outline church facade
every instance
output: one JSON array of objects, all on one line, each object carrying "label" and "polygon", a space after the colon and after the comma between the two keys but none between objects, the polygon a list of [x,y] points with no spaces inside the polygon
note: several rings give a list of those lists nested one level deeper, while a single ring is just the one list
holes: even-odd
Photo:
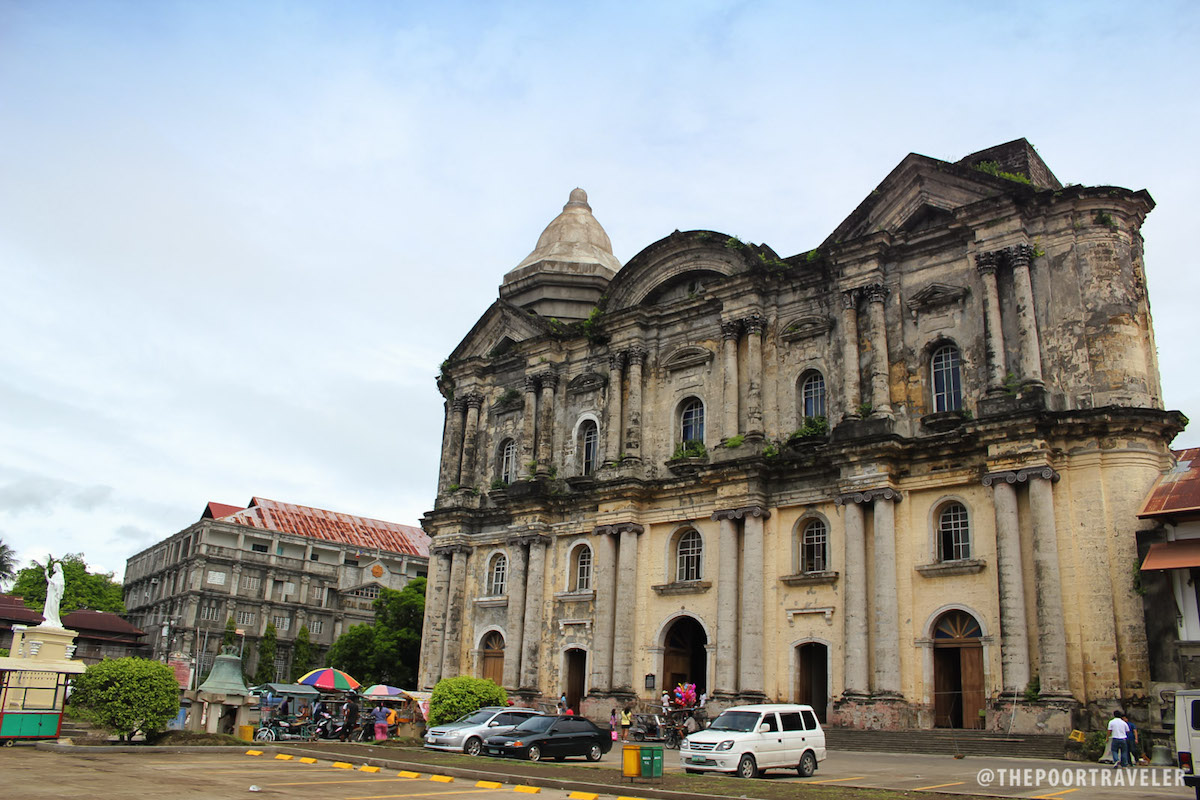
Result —
[{"label": "church facade", "polygon": [[866,728],[988,728],[1062,732],[1144,701],[1149,680],[1146,630],[1135,579],[1140,502],[1170,461],[1169,443],[1186,421],[1162,405],[1139,228],[1154,202],[1144,190],[1061,185],[1027,141],[1017,139],[953,163],[911,154],[815,249],[788,257],[715,231],[674,232],[620,265],[582,190],[576,189],[528,258],[505,276],[498,298],[446,361],[439,382],[447,407],[437,502],[422,522],[432,541],[420,688],[460,673],[491,678],[529,701],[559,696],[591,716],[689,682],[719,706],[766,700],[810,702],[828,722]]}]

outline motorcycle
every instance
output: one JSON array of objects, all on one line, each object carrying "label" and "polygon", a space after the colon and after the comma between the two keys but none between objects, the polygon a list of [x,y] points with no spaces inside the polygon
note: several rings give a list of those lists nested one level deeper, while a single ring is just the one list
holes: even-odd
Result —
[{"label": "motorcycle", "polygon": [[320,740],[332,740],[340,738],[340,729],[333,717],[327,712],[320,712],[317,716],[315,724],[315,734],[314,738]]},{"label": "motorcycle", "polygon": [[316,738],[316,726],[313,722],[283,720],[275,718],[269,718],[261,723],[254,735],[254,740],[267,742],[272,741],[299,740],[307,741]]}]

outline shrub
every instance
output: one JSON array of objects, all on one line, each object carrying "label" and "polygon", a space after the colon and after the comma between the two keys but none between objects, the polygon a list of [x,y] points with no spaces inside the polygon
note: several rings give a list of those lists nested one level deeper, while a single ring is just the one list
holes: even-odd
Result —
[{"label": "shrub", "polygon": [[435,686],[430,699],[428,723],[430,727],[452,721],[481,707],[494,705],[503,706],[507,704],[507,695],[504,689],[491,680],[462,676],[440,680]]},{"label": "shrub", "polygon": [[1105,751],[1107,742],[1107,733],[1104,731],[1092,731],[1087,734],[1081,748],[1081,752],[1085,760],[1094,762],[1098,761]]},{"label": "shrub", "polygon": [[678,444],[673,454],[672,459],[688,458],[703,458],[708,454],[705,445],[700,440],[688,440]]},{"label": "shrub", "polygon": [[127,740],[138,732],[150,734],[160,730],[176,715],[180,707],[180,688],[172,669],[165,664],[145,659],[128,657],[105,660],[91,666],[75,680],[71,698],[72,707],[83,711],[83,716],[113,730]]}]

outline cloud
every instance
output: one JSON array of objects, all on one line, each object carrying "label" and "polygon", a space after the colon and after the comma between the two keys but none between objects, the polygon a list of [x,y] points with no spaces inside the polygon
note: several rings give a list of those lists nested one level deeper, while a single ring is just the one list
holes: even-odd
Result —
[{"label": "cloud", "polygon": [[82,511],[94,510],[111,501],[113,490],[111,486],[95,485],[83,486],[44,476],[25,476],[0,484],[0,510],[16,514],[35,512],[46,513],[58,507],[67,506]]}]

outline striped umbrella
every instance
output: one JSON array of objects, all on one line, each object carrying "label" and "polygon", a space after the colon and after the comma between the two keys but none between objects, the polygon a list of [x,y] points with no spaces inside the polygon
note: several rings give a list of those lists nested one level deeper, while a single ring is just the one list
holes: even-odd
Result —
[{"label": "striped umbrella", "polygon": [[362,692],[363,699],[390,699],[399,697],[403,693],[401,689],[392,686],[376,684],[369,687]]},{"label": "striped umbrella", "polygon": [[358,688],[362,684],[344,672],[333,668],[319,668],[311,671],[300,678],[297,683],[328,691],[348,691]]}]

